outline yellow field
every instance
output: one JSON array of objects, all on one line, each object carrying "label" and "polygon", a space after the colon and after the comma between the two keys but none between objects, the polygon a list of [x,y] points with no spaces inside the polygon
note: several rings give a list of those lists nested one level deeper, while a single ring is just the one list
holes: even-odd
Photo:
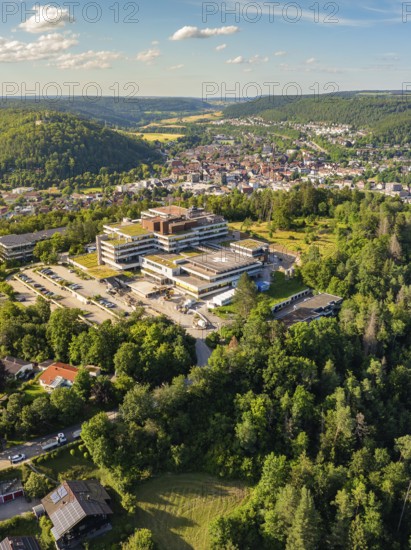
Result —
[{"label": "yellow field", "polygon": [[149,142],[160,141],[158,142],[164,143],[177,140],[178,139],[185,136],[182,134],[160,133],[144,133],[142,134],[137,134],[143,139]]},{"label": "yellow field", "polygon": [[228,514],[242,503],[248,497],[248,490],[241,484],[219,480],[203,474],[184,474],[164,476],[141,485],[136,493],[139,502],[136,520],[138,527],[150,529],[160,550],[178,550],[185,549],[206,550],[210,549],[209,530],[210,523],[219,516]]},{"label": "yellow field", "polygon": [[221,118],[223,114],[220,110],[219,112],[207,113],[199,115],[194,115],[186,117],[181,118],[175,117],[176,118],[165,119],[160,121],[161,124],[169,124],[188,123],[201,122],[217,120]]},{"label": "yellow field", "polygon": [[[324,227],[327,221],[323,221],[311,226],[314,230],[317,236],[317,240],[310,244],[305,242],[307,235],[304,229],[298,231],[286,230],[276,230],[270,238],[267,222],[254,223],[249,232],[253,237],[260,238],[280,247],[284,247],[286,250],[303,253],[307,252],[311,245],[314,244],[319,247],[320,251],[326,256],[331,254],[335,249],[335,237],[330,229]],[[230,224],[230,229],[245,231],[242,221]]]}]

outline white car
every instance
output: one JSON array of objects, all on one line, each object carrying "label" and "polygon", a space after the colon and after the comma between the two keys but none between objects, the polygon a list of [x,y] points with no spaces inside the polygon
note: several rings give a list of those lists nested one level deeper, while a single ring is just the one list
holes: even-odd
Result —
[{"label": "white car", "polygon": [[26,455],[24,453],[21,453],[11,456],[8,457],[12,465],[20,462],[26,459]]},{"label": "white car", "polygon": [[66,437],[64,433],[59,433],[57,436],[58,439],[60,444],[66,443],[67,441]]}]

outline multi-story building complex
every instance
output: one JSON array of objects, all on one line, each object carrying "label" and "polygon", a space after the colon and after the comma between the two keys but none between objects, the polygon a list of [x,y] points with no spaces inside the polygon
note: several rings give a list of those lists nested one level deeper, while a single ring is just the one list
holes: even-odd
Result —
[{"label": "multi-story building complex", "polygon": [[134,269],[140,265],[139,258],[159,251],[171,253],[177,253],[188,248],[196,247],[206,242],[226,237],[228,233],[228,226],[226,221],[223,217],[195,208],[188,209],[175,206],[154,208],[142,213],[142,218],[138,221],[125,221],[119,224],[104,226],[104,235],[100,235],[97,239],[97,248],[99,265],[107,264],[120,270]]},{"label": "multi-story building complex", "polygon": [[163,254],[141,257],[142,271],[146,277],[155,281],[160,284],[172,283],[187,294],[199,299],[215,293],[219,293],[234,287],[243,273],[247,273],[251,276],[258,276],[262,270],[262,263],[256,259],[239,254],[227,249],[209,253],[205,253],[188,258],[181,255],[173,255]]},{"label": "multi-story building complex", "polygon": [[4,261],[26,262],[32,259],[35,246],[38,242],[50,239],[57,233],[63,234],[66,228],[59,228],[55,229],[45,230],[39,232],[16,235],[8,235],[0,237],[0,258]]}]

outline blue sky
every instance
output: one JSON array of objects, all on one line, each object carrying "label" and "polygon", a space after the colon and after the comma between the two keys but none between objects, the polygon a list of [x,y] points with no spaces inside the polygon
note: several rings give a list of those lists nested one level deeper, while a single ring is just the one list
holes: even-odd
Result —
[{"label": "blue sky", "polygon": [[358,3],[351,0],[340,2],[247,2],[243,0],[220,2],[200,2],[196,0],[144,0],[133,2],[56,2],[42,5],[36,10],[25,13],[24,4],[18,1],[2,2],[2,18],[0,38],[0,59],[2,76],[2,95],[80,95],[84,88],[87,96],[103,93],[107,95],[125,94],[167,96],[219,97],[227,95],[250,96],[299,90],[305,93],[326,92],[328,83],[333,83],[329,89],[400,89],[411,81],[410,61],[411,3],[386,0]]}]

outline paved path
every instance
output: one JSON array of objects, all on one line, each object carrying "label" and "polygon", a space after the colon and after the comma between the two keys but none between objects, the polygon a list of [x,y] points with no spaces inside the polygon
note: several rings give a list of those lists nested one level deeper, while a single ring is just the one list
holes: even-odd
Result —
[{"label": "paved path", "polygon": [[209,357],[211,356],[212,350],[205,344],[204,340],[200,339],[197,339],[196,342],[197,366],[203,366],[207,365]]},{"label": "paved path", "polygon": [[29,502],[26,501],[25,497],[19,497],[19,498],[1,505],[0,506],[0,521],[3,521],[9,519],[27,512],[31,512],[33,507],[41,503],[40,499],[33,499]]},{"label": "paved path", "polygon": [[[8,461],[8,457],[20,453],[24,453],[26,456],[26,461],[40,455],[45,454],[41,447],[41,443],[57,435],[57,430],[56,432],[40,438],[30,441],[18,446],[12,447],[0,452],[0,471],[14,466]],[[67,443],[74,442],[73,432],[81,428],[81,424],[76,424],[76,425],[66,428],[63,431],[66,437]],[[118,412],[112,411],[107,413],[107,416],[111,419],[115,419]]]}]

